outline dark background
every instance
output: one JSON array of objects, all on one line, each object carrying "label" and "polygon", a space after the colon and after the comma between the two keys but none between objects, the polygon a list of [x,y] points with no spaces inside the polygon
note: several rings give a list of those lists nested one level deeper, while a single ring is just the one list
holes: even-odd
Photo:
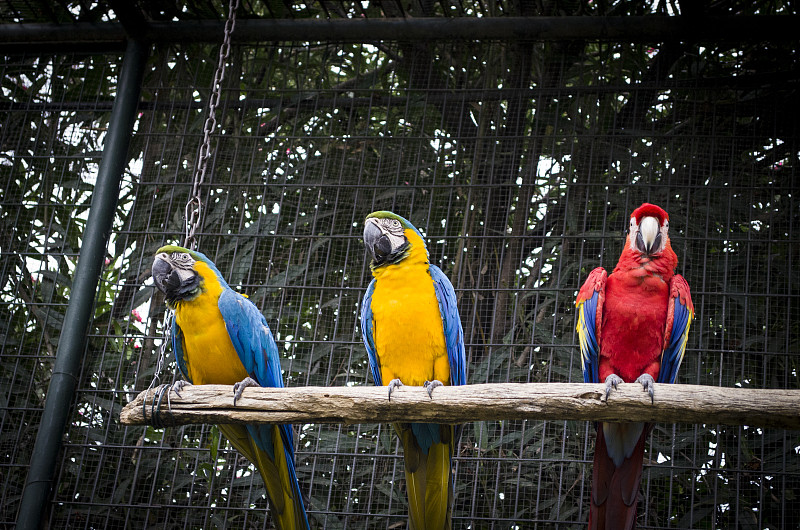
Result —
[{"label": "dark background", "polygon": [[[213,259],[231,285],[259,305],[278,340],[287,386],[372,385],[356,313],[370,276],[361,239],[364,215],[385,208],[409,218],[426,236],[431,258],[454,283],[465,333],[469,383],[582,381],[573,307],[577,290],[592,267],[613,268],[621,251],[629,213],[644,201],[655,202],[669,211],[672,242],[697,309],[678,382],[730,387],[797,389],[800,346],[798,160],[798,42],[777,34],[773,43],[734,38],[721,42],[463,41],[261,43],[234,45],[224,86],[208,176],[202,190],[205,212],[198,248]],[[121,407],[149,385],[155,373],[165,307],[148,274],[154,251],[165,243],[180,243],[218,46],[175,42],[152,46],[135,130],[60,466],[49,522],[53,528],[269,528],[263,482],[213,427],[123,428],[118,418]],[[0,133],[0,524],[14,522],[49,382],[120,68],[122,54],[33,52],[3,56]],[[795,432],[747,427],[657,424],[645,455],[639,523],[642,528],[800,528],[800,436]],[[595,429],[585,421],[501,421],[466,424],[456,459],[455,528],[580,528],[586,525]],[[395,436],[386,425],[309,425],[296,426],[298,476],[314,526],[329,528],[404,528],[407,512],[403,472]],[[510,15],[676,15],[681,6],[673,2],[372,2],[243,2],[240,18],[500,17]],[[116,16],[105,4],[4,2],[0,6],[3,21],[103,22]],[[148,20],[222,19],[226,10],[216,2],[179,5],[142,1],[132,4]],[[696,8],[712,14],[791,14],[781,2],[719,1]],[[161,379],[171,380],[174,369],[171,353]]]}]

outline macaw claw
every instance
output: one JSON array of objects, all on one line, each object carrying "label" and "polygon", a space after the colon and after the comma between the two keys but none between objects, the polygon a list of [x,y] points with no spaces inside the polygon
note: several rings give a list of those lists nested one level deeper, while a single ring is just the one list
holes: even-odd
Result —
[{"label": "macaw claw", "polygon": [[612,373],[606,378],[605,383],[606,388],[605,393],[606,401],[607,401],[613,387],[614,391],[618,388],[618,384],[624,382],[622,378]]},{"label": "macaw claw", "polygon": [[234,396],[233,400],[233,404],[235,407],[237,399],[241,398],[243,392],[245,388],[252,386],[262,386],[256,381],[249,376],[241,381],[234,384],[233,388]]},{"label": "macaw claw", "polygon": [[644,373],[635,380],[642,385],[644,390],[650,395],[651,399],[651,404],[654,403],[654,379],[650,374]]},{"label": "macaw claw", "polygon": [[437,380],[432,380],[434,381],[425,381],[423,385],[424,388],[426,389],[429,396],[432,400],[432,393],[434,389],[444,385],[441,381]]},{"label": "macaw claw", "polygon": [[191,384],[187,381],[181,379],[174,382],[170,389],[170,390],[175,393],[178,397],[182,397],[179,392],[187,386],[191,386]]},{"label": "macaw claw", "polygon": [[388,394],[389,402],[391,399],[391,394],[394,389],[404,386],[400,379],[394,379],[389,382],[388,387]]}]

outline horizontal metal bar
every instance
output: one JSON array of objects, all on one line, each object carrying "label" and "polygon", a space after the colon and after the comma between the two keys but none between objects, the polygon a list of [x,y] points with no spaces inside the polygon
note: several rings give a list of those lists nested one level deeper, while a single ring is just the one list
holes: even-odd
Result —
[{"label": "horizontal metal bar", "polygon": [[99,53],[117,51],[121,51],[125,49],[127,37],[121,25],[115,22],[103,23],[93,23],[84,22],[69,24],[42,24],[38,23],[24,24],[0,24],[0,51],[9,54],[15,54],[34,55],[52,53]]},{"label": "horizontal metal bar", "polygon": [[[776,41],[797,40],[796,29],[800,24],[800,16],[790,15],[700,17],[676,16],[639,16],[617,17],[584,16],[566,17],[449,17],[360,19],[248,19],[238,21],[233,37],[234,42],[301,41],[343,41],[352,42],[434,40],[612,40],[654,43],[666,41],[704,42],[729,41]],[[128,36],[119,22],[102,23],[48,24],[0,24],[0,49],[34,43],[104,45],[117,50]],[[173,22],[150,22],[140,33],[141,38],[156,42],[221,42],[224,25],[222,21],[201,20]]]},{"label": "horizontal metal bar", "polygon": [[[656,89],[663,90],[687,90],[703,88],[758,88],[770,84],[796,82],[799,76],[795,71],[781,74],[683,80],[667,80],[661,83],[607,84],[562,87],[502,88],[405,88],[405,93],[423,103],[493,101],[517,98],[564,98],[589,95],[628,93],[640,90]],[[389,95],[389,90],[377,90],[373,87],[365,88],[336,88],[305,90],[301,89],[280,90],[284,95],[280,97],[263,98],[255,97],[240,98],[240,88],[230,89],[234,96],[221,99],[220,106],[227,109],[274,109],[336,107],[340,108],[359,107],[388,107],[408,104],[405,96]],[[111,109],[114,100],[82,101],[0,101],[0,111],[31,112],[56,111],[106,111]],[[186,100],[140,101],[138,110],[203,110],[206,105],[204,101]],[[353,96],[344,94],[363,94],[363,96]],[[229,91],[223,88],[223,94]]]}]

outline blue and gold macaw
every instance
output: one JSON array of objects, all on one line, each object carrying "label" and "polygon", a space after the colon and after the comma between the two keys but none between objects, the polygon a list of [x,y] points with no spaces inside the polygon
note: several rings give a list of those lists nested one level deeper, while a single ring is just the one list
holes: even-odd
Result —
[{"label": "blue and gold macaw", "polygon": [[[368,288],[362,303],[361,316],[362,337],[366,347],[375,384],[388,386],[389,400],[393,389],[403,385],[424,386],[430,396],[436,387],[444,385],[464,385],[466,381],[466,367],[463,334],[453,286],[442,271],[429,263],[429,257],[422,235],[409,221],[388,211],[378,211],[369,215],[365,221],[364,242],[372,258],[370,265],[374,278]],[[458,426],[421,423],[396,423],[394,427],[403,445],[411,530],[438,530],[451,527],[453,486],[451,461],[457,446],[460,430]]]},{"label": "blue and gold macaw", "polygon": [[[152,268],[152,274],[156,287],[164,293],[167,305],[175,312],[172,331],[173,348],[179,369],[186,381],[192,384],[233,384],[234,404],[246,386],[283,387],[278,350],[265,318],[253,303],[230,288],[212,261],[201,253],[170,245],[158,249]],[[290,425],[219,425],[220,430],[237,450],[253,462],[265,483],[274,523],[279,530],[309,528],[294,465],[293,431]]]}]

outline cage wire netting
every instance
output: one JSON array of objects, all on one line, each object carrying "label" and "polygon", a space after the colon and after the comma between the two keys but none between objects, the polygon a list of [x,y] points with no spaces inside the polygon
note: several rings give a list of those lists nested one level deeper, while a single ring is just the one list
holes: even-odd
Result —
[{"label": "cage wire netting", "polygon": [[[406,216],[425,234],[431,258],[455,285],[465,334],[469,383],[582,381],[573,303],[590,269],[616,264],[631,210],[648,200],[669,211],[673,246],[691,289],[697,315],[677,382],[747,388],[797,388],[800,329],[796,267],[800,264],[797,102],[797,57],[789,44],[710,47],[584,42],[373,43],[234,46],[217,116],[220,125],[202,194],[205,207],[198,248],[214,260],[229,283],[260,307],[278,342],[287,386],[372,385],[358,323],[359,302],[371,278],[361,238],[365,214],[384,208]],[[148,274],[154,253],[163,243],[180,243],[217,52],[213,45],[153,46],[82,367],[74,410],[65,438],[49,520],[51,528],[271,528],[264,486],[254,468],[209,425],[158,429],[120,426],[119,412],[154,376],[165,305]],[[119,71],[119,55],[5,56],[0,137],[2,280],[0,314],[2,525],[14,522],[47,389]],[[656,425],[647,445],[638,520],[641,528],[800,528],[800,438],[797,432],[721,425]],[[580,421],[491,421],[465,424],[455,463],[455,528],[582,528],[587,524],[594,426]],[[295,425],[297,473],[314,528],[405,528],[407,505],[400,447],[389,425]],[[161,379],[171,382],[175,367],[171,353]]]}]

